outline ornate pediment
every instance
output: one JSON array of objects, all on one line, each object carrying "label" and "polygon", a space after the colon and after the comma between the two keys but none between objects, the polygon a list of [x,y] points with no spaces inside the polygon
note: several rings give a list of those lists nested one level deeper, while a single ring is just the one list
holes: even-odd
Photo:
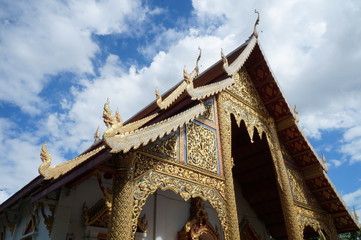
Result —
[{"label": "ornate pediment", "polygon": [[235,97],[253,109],[261,113],[261,114],[266,116],[269,115],[258,93],[258,92],[253,83],[245,68],[241,68],[239,72],[235,73],[233,77],[236,83],[229,88],[229,92]]}]

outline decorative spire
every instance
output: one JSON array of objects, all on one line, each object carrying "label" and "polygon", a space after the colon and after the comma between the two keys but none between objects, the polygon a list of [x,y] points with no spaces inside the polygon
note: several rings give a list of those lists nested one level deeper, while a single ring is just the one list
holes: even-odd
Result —
[{"label": "decorative spire", "polygon": [[298,124],[299,121],[298,114],[299,113],[296,105],[295,105],[293,111],[295,120]]},{"label": "decorative spire", "polygon": [[359,218],[356,211],[355,207],[353,205],[353,213],[356,220],[358,223]]},{"label": "decorative spire", "polygon": [[326,159],[324,154],[322,154],[322,159],[321,159],[324,170],[327,172],[328,170]]},{"label": "decorative spire", "polygon": [[98,142],[100,139],[100,131],[99,126],[98,126],[96,131],[94,135],[94,143]]},{"label": "decorative spire", "polygon": [[254,30],[253,35],[257,38],[258,38],[257,25],[258,25],[260,20],[260,16],[259,12],[255,9],[255,13],[257,14],[257,18],[255,23],[254,26]]},{"label": "decorative spire", "polygon": [[51,156],[48,151],[46,147],[46,143],[44,143],[41,148],[41,150],[40,157],[43,163],[49,163],[49,166],[51,161]]},{"label": "decorative spire", "polygon": [[224,53],[222,47],[221,49],[221,58],[224,64],[222,65],[226,66],[224,65],[228,66],[228,61]]},{"label": "decorative spire", "polygon": [[198,46],[199,53],[198,57],[196,61],[196,65],[194,71],[195,69],[196,75],[197,77],[199,74],[199,65],[198,64],[201,58],[202,52],[201,48],[199,47]]},{"label": "decorative spire", "polygon": [[114,116],[113,115],[112,111],[111,111],[109,106],[110,104],[109,98],[107,98],[107,100],[105,104],[104,105],[103,116],[103,120],[106,126],[109,128],[114,124],[115,124],[116,120]]},{"label": "decorative spire", "polygon": [[123,121],[121,117],[118,108],[115,114],[115,116],[116,122],[120,124],[121,125],[123,125]]},{"label": "decorative spire", "polygon": [[184,66],[183,72],[183,76],[186,83],[189,84],[191,83],[191,80],[188,73],[187,72],[186,66]]},{"label": "decorative spire", "polygon": [[157,101],[158,103],[158,101],[162,101],[162,97],[159,92],[158,89],[155,89],[155,93]]}]

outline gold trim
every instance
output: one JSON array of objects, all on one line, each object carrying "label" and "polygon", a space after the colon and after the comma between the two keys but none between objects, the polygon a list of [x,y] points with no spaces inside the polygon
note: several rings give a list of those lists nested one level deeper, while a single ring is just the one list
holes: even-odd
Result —
[{"label": "gold trim", "polygon": [[153,142],[159,138],[163,137],[166,134],[168,134],[175,130],[184,124],[189,122],[197,117],[201,114],[206,110],[203,104],[199,104],[194,107],[162,121],[149,126],[132,131],[121,134],[118,134],[114,136],[108,137],[108,135],[104,133],[104,139],[107,145],[111,148],[111,152],[115,153],[123,151],[125,153],[132,149],[136,149],[143,145]]},{"label": "gold trim", "polygon": [[216,94],[228,88],[234,84],[235,83],[234,79],[230,77],[215,83],[210,84],[195,88],[193,86],[193,81],[187,84],[187,89],[186,87],[187,92],[193,101],[194,100],[202,100],[206,98]]},{"label": "gold trim", "polygon": [[229,76],[231,76],[235,73],[239,71],[246,61],[250,55],[254,48],[258,42],[257,37],[254,35],[252,35],[252,36],[244,50],[242,52],[229,66],[228,61],[228,60],[224,54],[222,49],[221,52],[221,57],[223,61],[223,66],[224,70],[228,73]]},{"label": "gold trim", "polygon": [[43,176],[45,180],[53,179],[57,179],[60,176],[68,172],[86,160],[90,158],[106,148],[105,144],[91,151],[81,155],[73,159],[63,163],[54,166],[50,166],[51,164],[51,156],[46,148],[46,143],[44,143],[41,149],[40,158],[41,156],[42,163],[39,167],[38,171],[40,175],[42,175]]},{"label": "gold trim", "polygon": [[[223,228],[223,230],[226,234],[228,228],[228,224],[226,218],[226,207],[225,203],[223,199],[216,189],[212,188],[207,185],[203,185],[199,184],[180,178],[174,176],[170,176],[162,173],[153,171],[151,170],[135,181],[134,195],[133,218],[132,228],[133,230],[133,237],[136,230],[137,224],[137,220],[144,205],[148,197],[155,192],[158,188],[164,191],[169,189],[178,194],[186,201],[191,198],[199,197],[204,200],[208,200],[212,206],[216,211]],[[227,237],[224,239],[228,239]]]}]

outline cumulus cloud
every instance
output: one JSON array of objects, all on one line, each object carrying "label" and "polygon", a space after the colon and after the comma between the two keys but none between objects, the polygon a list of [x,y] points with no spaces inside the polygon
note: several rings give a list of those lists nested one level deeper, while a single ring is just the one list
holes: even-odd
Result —
[{"label": "cumulus cloud", "polygon": [[351,209],[355,208],[356,212],[359,217],[361,216],[361,188],[353,192],[343,195],[343,199],[344,199],[346,203],[350,208]]},{"label": "cumulus cloud", "polygon": [[0,23],[1,28],[0,35],[0,63],[1,67],[0,76],[0,100],[15,104],[27,113],[40,114],[42,104],[40,94],[44,87],[50,80],[50,76],[55,75],[60,72],[67,71],[77,74],[94,73],[92,60],[100,47],[92,40],[92,34],[119,34],[125,32],[131,32],[145,20],[147,9],[143,9],[139,1],[117,1],[113,0],[103,1],[70,1],[39,1],[35,4],[26,1],[8,2],[1,2]]}]

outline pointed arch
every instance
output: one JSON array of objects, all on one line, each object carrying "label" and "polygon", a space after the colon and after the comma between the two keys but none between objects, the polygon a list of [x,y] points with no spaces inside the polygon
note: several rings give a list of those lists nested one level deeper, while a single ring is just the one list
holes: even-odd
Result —
[{"label": "pointed arch", "polygon": [[205,185],[178,177],[169,175],[155,171],[150,170],[135,180],[133,214],[133,225],[132,223],[133,234],[135,233],[138,219],[142,209],[145,204],[148,197],[158,189],[165,190],[170,190],[181,196],[186,201],[191,198],[199,197],[205,201],[209,201],[211,205],[216,211],[222,226],[223,231],[225,235],[225,239],[229,239],[226,236],[227,232],[226,211],[225,202],[219,191],[209,185]]}]

